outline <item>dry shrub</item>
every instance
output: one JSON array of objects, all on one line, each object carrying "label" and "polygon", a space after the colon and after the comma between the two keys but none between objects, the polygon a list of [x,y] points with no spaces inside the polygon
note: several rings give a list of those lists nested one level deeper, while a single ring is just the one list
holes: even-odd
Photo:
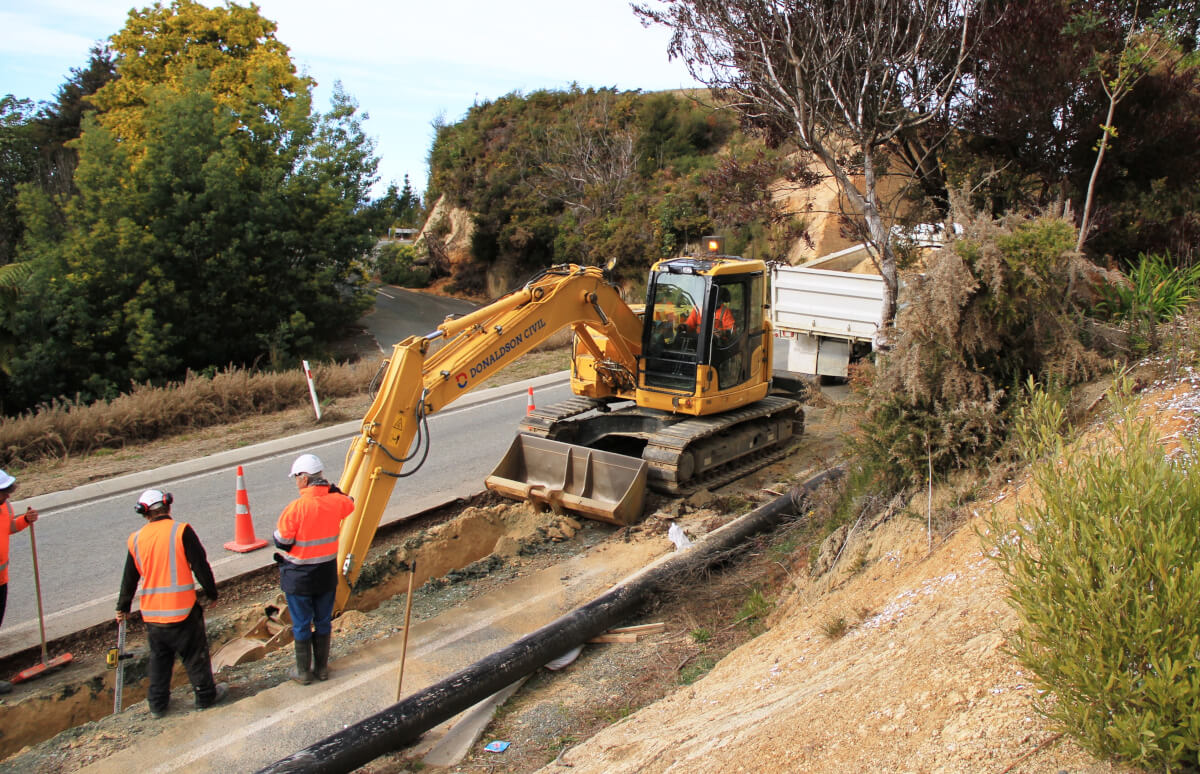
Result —
[{"label": "dry shrub", "polygon": [[[184,381],[161,386],[135,385],[130,392],[110,401],[86,404],[59,400],[17,417],[0,420],[0,465],[7,467],[45,458],[59,458],[163,437],[198,428],[305,405],[310,400],[306,379],[302,371],[274,372],[254,372],[233,366],[210,377],[189,373]],[[377,363],[361,363],[316,365],[313,375],[322,398],[330,399],[364,393],[377,369]]]},{"label": "dry shrub", "polygon": [[1013,215],[1000,220],[959,213],[955,218],[964,231],[929,261],[925,275],[908,279],[907,307],[897,321],[896,347],[880,358],[869,389],[869,406],[854,445],[878,482],[893,491],[925,479],[931,466],[936,474],[981,463],[1005,440],[1011,389],[1032,376],[1037,382],[1070,385],[1090,378],[1108,367],[1109,359],[1090,335],[1076,287],[1082,288],[1087,262],[1074,251],[1075,226],[1059,217]]}]

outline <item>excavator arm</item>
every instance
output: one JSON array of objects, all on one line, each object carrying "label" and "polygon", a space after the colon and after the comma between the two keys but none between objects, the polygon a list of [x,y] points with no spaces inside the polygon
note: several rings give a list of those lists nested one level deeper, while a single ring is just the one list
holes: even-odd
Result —
[{"label": "excavator arm", "polygon": [[603,382],[596,387],[610,395],[625,395],[635,388],[643,322],[623,300],[600,268],[572,265],[553,266],[519,289],[465,316],[448,320],[428,335],[410,337],[395,345],[375,398],[349,451],[339,487],[355,500],[355,510],[342,524],[338,551],[339,578],[334,614],[343,611],[397,480],[416,471],[430,448],[426,418],[475,388],[567,326],[598,365]]}]

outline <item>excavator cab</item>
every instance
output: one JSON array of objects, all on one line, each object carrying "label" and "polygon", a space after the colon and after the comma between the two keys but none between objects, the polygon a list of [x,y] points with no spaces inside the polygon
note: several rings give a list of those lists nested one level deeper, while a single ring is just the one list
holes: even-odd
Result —
[{"label": "excavator cab", "polygon": [[680,392],[697,398],[746,386],[758,379],[760,371],[753,368],[755,350],[763,346],[763,271],[715,271],[722,266],[721,261],[702,258],[681,258],[658,263],[648,286],[639,386],[644,390]]}]

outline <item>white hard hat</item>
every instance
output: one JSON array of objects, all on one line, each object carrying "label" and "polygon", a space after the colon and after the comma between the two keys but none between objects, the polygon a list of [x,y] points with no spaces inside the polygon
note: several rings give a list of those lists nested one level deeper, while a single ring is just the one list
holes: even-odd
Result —
[{"label": "white hard hat", "polygon": [[156,508],[170,506],[173,501],[172,495],[156,489],[151,489],[143,492],[139,498],[135,507],[136,512],[143,515]]},{"label": "white hard hat", "polygon": [[313,475],[323,472],[324,468],[322,461],[315,454],[302,454],[293,463],[291,468],[290,477],[295,477],[302,474]]},{"label": "white hard hat", "polygon": [[13,485],[16,481],[16,479],[5,471],[0,469],[0,490],[7,489]]},{"label": "white hard hat", "polygon": [[155,489],[150,489],[142,493],[137,502],[149,508],[163,502],[166,497],[162,491]]}]

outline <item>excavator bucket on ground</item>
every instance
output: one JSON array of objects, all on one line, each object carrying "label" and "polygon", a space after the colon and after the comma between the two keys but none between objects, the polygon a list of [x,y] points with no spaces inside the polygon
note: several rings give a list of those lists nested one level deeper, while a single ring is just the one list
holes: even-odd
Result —
[{"label": "excavator bucket on ground", "polygon": [[268,653],[288,645],[292,640],[291,618],[281,594],[275,605],[267,605],[263,617],[246,633],[225,643],[212,657],[211,664],[214,673],[227,666],[233,666],[261,659]]},{"label": "excavator bucket on ground", "polygon": [[643,514],[647,484],[648,464],[642,459],[546,439],[520,433],[485,483],[488,488],[510,498],[544,504],[555,510],[569,511],[594,519],[624,526],[636,523]]}]

